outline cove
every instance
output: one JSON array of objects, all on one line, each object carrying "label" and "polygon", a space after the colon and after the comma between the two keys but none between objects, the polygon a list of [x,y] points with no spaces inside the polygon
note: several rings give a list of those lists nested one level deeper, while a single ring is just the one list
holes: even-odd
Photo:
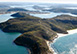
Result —
[{"label": "cove", "polygon": [[[23,46],[19,46],[13,43],[13,42],[17,37],[21,35],[21,33],[7,33],[3,32],[0,28],[0,54],[28,54],[28,50],[24,47]],[[9,16],[12,14],[2,14],[4,15],[0,15],[0,23],[3,22],[7,21],[9,19],[14,17]]]}]

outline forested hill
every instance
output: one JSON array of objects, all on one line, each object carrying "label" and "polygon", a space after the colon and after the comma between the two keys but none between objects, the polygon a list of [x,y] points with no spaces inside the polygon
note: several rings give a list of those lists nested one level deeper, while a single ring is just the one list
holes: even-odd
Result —
[{"label": "forested hill", "polygon": [[45,40],[51,41],[55,40],[53,39],[56,38],[57,34],[55,33],[62,33],[67,34],[68,33],[67,30],[72,29],[73,29],[77,28],[77,17],[74,17],[66,15],[62,15],[49,19],[42,19],[37,17],[31,16],[27,14],[23,13],[18,13],[11,15],[17,18],[10,19],[7,21],[3,23],[0,23],[0,28],[5,32],[19,32],[23,34],[19,36],[19,37],[14,40],[14,44],[15,42],[18,46],[19,45],[25,46],[29,48],[32,54],[49,54],[47,53],[52,54],[53,54],[49,49],[47,45]]}]

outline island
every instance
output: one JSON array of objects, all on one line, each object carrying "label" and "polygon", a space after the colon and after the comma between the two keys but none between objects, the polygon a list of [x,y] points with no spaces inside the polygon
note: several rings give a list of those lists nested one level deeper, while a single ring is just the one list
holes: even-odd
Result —
[{"label": "island", "polygon": [[76,29],[77,27],[77,17],[75,17],[67,15],[62,15],[52,18],[47,19],[43,19],[38,17],[35,17],[25,13],[20,12],[16,13],[10,16],[12,16],[16,18],[12,18],[5,22],[1,23],[0,24],[0,29],[1,27],[2,31],[7,32],[18,32],[23,33],[21,35],[14,40],[14,43],[21,46],[27,47],[29,50],[29,54],[53,54],[53,51],[50,50],[48,45],[47,42],[47,41],[52,42],[53,42],[54,39],[58,37],[57,33],[59,33],[68,34],[67,30]]},{"label": "island", "polygon": [[18,11],[29,11],[23,8],[11,8],[6,11],[8,12],[15,11],[13,12]]},{"label": "island", "polygon": [[76,15],[77,15],[77,11],[76,13],[77,9],[67,9],[63,7],[64,8],[57,8],[47,9],[43,9],[43,11],[48,11],[58,13],[70,13]]}]

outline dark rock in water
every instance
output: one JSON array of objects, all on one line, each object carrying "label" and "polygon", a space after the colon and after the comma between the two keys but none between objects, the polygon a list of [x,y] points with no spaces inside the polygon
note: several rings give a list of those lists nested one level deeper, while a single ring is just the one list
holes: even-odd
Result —
[{"label": "dark rock in water", "polygon": [[14,40],[14,44],[15,43],[18,45],[24,46],[29,48],[31,52],[31,54],[53,54],[49,49],[46,43],[46,40],[51,41],[52,41],[57,34],[55,33],[62,33],[67,34],[68,33],[67,30],[77,28],[77,17],[67,16],[69,15],[63,15],[48,19],[43,19],[36,17],[34,17],[24,13],[18,13],[11,15],[17,17],[17,18],[10,19],[7,21],[3,23],[0,23],[0,28],[5,32],[19,32],[23,34],[21,35]]}]

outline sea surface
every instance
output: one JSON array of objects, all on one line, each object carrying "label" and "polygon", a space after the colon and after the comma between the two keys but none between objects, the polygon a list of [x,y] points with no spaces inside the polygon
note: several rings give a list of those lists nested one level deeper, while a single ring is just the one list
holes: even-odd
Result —
[{"label": "sea surface", "polygon": [[29,14],[36,17],[45,18],[50,18],[57,17],[59,15],[68,15],[72,16],[77,17],[77,15],[76,15],[69,13],[57,13],[51,12],[48,14]]},{"label": "sea surface", "polygon": [[14,17],[9,16],[12,14],[1,14],[0,17],[0,23],[3,22],[7,21],[9,19]]},{"label": "sea surface", "polygon": [[54,49],[55,53],[53,54],[77,54],[77,33],[73,33],[75,34],[70,34],[70,35],[58,38],[52,45],[51,43],[51,47]]},{"label": "sea surface", "polygon": [[[28,52],[26,48],[21,46],[19,46],[13,43],[14,40],[20,35],[22,34],[20,33],[7,33],[3,32],[0,28],[0,54],[28,54]],[[0,23],[3,22],[4,22],[9,19],[14,17],[9,16],[12,14],[2,14],[4,15],[0,15]]]}]

